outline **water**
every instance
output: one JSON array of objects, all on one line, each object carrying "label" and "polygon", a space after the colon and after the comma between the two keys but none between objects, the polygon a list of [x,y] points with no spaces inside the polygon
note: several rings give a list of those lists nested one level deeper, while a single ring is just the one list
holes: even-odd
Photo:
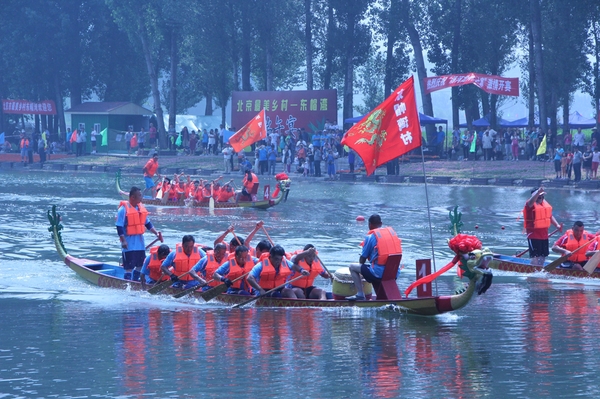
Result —
[{"label": "water", "polygon": [[[0,247],[2,262],[0,268],[0,398],[183,397],[333,397],[479,398],[596,397],[600,394],[596,340],[599,316],[600,282],[583,279],[546,279],[542,273],[525,278],[496,271],[493,286],[460,311],[431,318],[417,317],[381,310],[323,309],[230,309],[217,303],[200,304],[189,298],[180,300],[95,287],[83,281],[59,261],[47,231],[46,209],[57,203],[65,227],[63,239],[70,254],[116,263],[120,254],[113,220],[118,202],[112,175],[1,172],[0,184]],[[414,279],[414,260],[431,256],[424,187],[311,183],[294,181],[288,202],[269,210],[216,210],[213,216],[203,209],[150,208],[152,220],[172,247],[185,233],[208,245],[232,223],[238,235],[245,236],[258,220],[264,220],[271,237],[291,251],[312,241],[324,263],[333,270],[356,260],[367,225],[355,221],[356,216],[380,212],[385,224],[391,224],[403,239],[404,267],[399,283],[402,290]],[[525,248],[519,215],[529,191],[519,188],[429,187],[436,265],[440,269],[452,256],[446,245],[449,210],[459,204],[465,232],[477,235],[487,247],[509,255]],[[598,194],[548,190],[558,220],[568,225],[581,218],[590,227],[596,227]],[[463,284],[450,274],[437,280],[440,294],[449,294]],[[142,180],[125,176],[124,187]],[[253,243],[266,237],[259,231]]]}]

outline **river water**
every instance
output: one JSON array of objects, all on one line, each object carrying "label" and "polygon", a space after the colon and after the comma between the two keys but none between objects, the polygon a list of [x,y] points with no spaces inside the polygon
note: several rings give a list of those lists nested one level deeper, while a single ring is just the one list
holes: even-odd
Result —
[{"label": "river water", "polygon": [[[201,304],[190,300],[94,287],[79,278],[58,259],[47,229],[46,211],[55,203],[63,217],[65,244],[70,254],[110,262],[118,262],[119,248],[114,225],[117,200],[113,175],[88,173],[0,171],[0,260],[0,398],[65,398],[298,397],[302,398],[393,397],[419,398],[598,397],[600,392],[598,344],[600,283],[583,279],[546,279],[543,272],[526,278],[496,271],[492,287],[460,311],[431,318],[417,317],[381,310],[325,309],[230,309],[217,303]],[[424,185],[376,185],[294,181],[288,202],[268,210],[216,210],[214,216],[201,209],[150,207],[151,219],[172,247],[185,233],[208,245],[232,223],[238,235],[246,236],[258,219],[264,221],[272,238],[291,252],[310,242],[316,245],[324,263],[333,270],[356,260],[367,225],[356,221],[356,216],[379,212],[385,224],[393,226],[403,240],[403,270],[399,282],[402,291],[414,278],[414,260],[432,256]],[[427,190],[430,204],[434,254],[438,270],[453,257],[447,247],[449,212],[456,204],[463,215],[463,232],[474,234],[497,253],[511,254],[524,249],[525,241],[518,218],[529,189],[430,185]],[[558,220],[568,225],[581,218],[593,232],[598,228],[598,193],[548,190],[547,199],[552,203]],[[437,280],[438,293],[447,295],[463,284],[451,272]],[[142,184],[141,178],[126,175],[122,185]],[[259,232],[253,243],[266,237]]]}]

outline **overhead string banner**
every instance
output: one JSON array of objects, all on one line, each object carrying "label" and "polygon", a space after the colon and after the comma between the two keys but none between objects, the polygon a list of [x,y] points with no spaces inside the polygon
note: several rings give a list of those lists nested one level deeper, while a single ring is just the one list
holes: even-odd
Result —
[{"label": "overhead string banner", "polygon": [[467,73],[463,74],[455,74],[424,78],[425,94],[450,87],[460,86],[468,84],[473,84],[485,91],[492,94],[511,96],[519,96],[519,78],[508,78],[499,76],[474,73]]},{"label": "overhead string banner", "polygon": [[421,146],[422,140],[414,89],[414,80],[412,76],[403,83],[383,102],[347,131],[341,141],[341,145],[346,145],[354,150],[364,162],[367,174],[371,175],[377,167],[406,153]]}]

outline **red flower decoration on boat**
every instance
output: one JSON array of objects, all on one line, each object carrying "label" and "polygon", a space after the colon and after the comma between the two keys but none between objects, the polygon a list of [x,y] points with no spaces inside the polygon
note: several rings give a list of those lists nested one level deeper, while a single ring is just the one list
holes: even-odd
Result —
[{"label": "red flower decoration on boat", "polygon": [[457,254],[465,254],[473,251],[482,248],[482,243],[477,237],[465,234],[459,234],[454,237],[448,242],[448,246]]}]

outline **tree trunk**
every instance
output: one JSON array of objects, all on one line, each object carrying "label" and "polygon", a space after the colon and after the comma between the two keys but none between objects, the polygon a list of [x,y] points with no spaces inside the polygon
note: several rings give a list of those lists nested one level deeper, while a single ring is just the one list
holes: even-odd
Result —
[{"label": "tree trunk", "polygon": [[596,128],[600,130],[600,62],[600,22],[597,20],[592,21],[594,36],[594,48],[595,60],[593,68],[593,95],[595,111],[596,121]]},{"label": "tree trunk", "polygon": [[[58,74],[54,74],[54,95],[57,114],[58,120],[58,130],[62,134],[66,134],[66,124],[63,103],[62,92],[60,86],[60,78]],[[61,138],[59,135],[59,142],[61,142]],[[67,141],[70,138],[66,138]]]},{"label": "tree trunk", "polygon": [[203,113],[207,116],[213,115],[213,95],[211,94],[205,94],[206,103],[205,108],[205,113]]},{"label": "tree trunk", "polygon": [[[454,9],[454,18],[453,37],[451,59],[451,73],[460,73],[458,64],[461,44],[461,34],[462,8],[461,0],[455,0]],[[457,128],[460,124],[459,119],[459,107],[460,103],[459,98],[459,87],[451,87],[452,99],[451,97],[452,105],[452,118],[453,127]]]},{"label": "tree trunk", "polygon": [[305,10],[305,40],[306,62],[306,74],[307,82],[306,80],[307,90],[314,90],[313,75],[313,55],[312,32],[312,17],[311,6],[312,0],[304,0]]},{"label": "tree trunk", "polygon": [[564,102],[562,107],[563,109],[563,141],[562,141],[564,144],[564,135],[570,130],[569,125],[569,116],[570,110],[569,97],[569,93],[565,93],[567,94],[564,97]]},{"label": "tree trunk", "polygon": [[543,64],[542,41],[541,18],[541,14],[539,0],[530,0],[531,29],[533,40],[535,60],[535,70],[540,123],[543,132],[546,133],[548,128],[547,123],[546,96],[543,75]]},{"label": "tree trunk", "polygon": [[265,86],[267,91],[273,91],[273,63],[272,44],[269,37],[265,44],[266,58],[266,67],[265,74],[266,72],[265,81],[266,85]]},{"label": "tree trunk", "polygon": [[535,57],[532,31],[530,24],[528,31],[528,47],[529,59],[528,66],[529,82],[528,105],[528,126],[532,130],[534,126],[535,116],[535,90],[536,86],[535,82],[536,78],[535,71],[535,66],[534,57]]},{"label": "tree trunk", "polygon": [[333,65],[333,61],[334,49],[332,44],[335,25],[333,10],[333,5],[332,7],[331,1],[328,1],[327,9],[328,15],[327,36],[326,40],[325,49],[325,67],[323,79],[323,89],[327,90],[331,88],[331,80]]},{"label": "tree trunk", "polygon": [[357,16],[349,13],[348,16],[348,30],[346,33],[346,52],[345,56],[346,66],[346,70],[344,80],[343,115],[343,120],[353,117],[353,95],[354,61],[353,63],[354,55],[354,44],[355,28]]},{"label": "tree trunk", "polygon": [[242,72],[242,91],[252,91],[250,76],[251,76],[251,53],[250,49],[251,45],[251,30],[248,6],[245,1],[241,3],[245,4],[242,7],[242,42],[241,46],[242,62],[241,66]]},{"label": "tree trunk", "polygon": [[[427,76],[427,71],[424,60],[422,47],[419,34],[415,27],[412,23],[408,16],[404,16],[403,22],[407,30],[412,47],[416,62],[418,79],[420,87],[423,106],[423,112],[427,115],[434,116],[431,94],[425,94],[425,90],[424,81]],[[426,125],[426,136],[429,143],[435,135],[435,125]],[[403,0],[406,11],[410,6],[407,0]]]},{"label": "tree trunk", "polygon": [[151,54],[146,35],[147,33],[142,23],[140,25],[139,36],[142,44],[142,48],[144,55],[151,85],[151,90],[154,103],[154,111],[156,115],[157,123],[158,142],[161,148],[167,148],[167,138],[165,129],[163,112],[161,104],[158,80],[158,74],[153,64]]},{"label": "tree trunk", "polygon": [[169,105],[169,119],[168,126],[176,126],[177,100],[177,68],[178,62],[177,39],[177,35],[175,26],[171,26],[170,61],[170,82]]}]

